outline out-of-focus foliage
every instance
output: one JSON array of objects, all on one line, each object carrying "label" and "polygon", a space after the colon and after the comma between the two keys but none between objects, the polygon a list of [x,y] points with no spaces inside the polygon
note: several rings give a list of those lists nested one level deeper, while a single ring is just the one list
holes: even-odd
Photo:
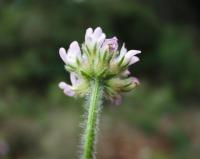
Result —
[{"label": "out-of-focus foliage", "polygon": [[141,85],[133,92],[125,95],[123,104],[119,107],[110,106],[110,103],[106,103],[102,113],[101,130],[98,157],[102,159],[185,159],[199,159],[200,143],[199,110],[200,100],[200,77],[199,18],[198,8],[194,1],[184,0],[171,1],[165,0],[156,0],[152,1],[144,0],[57,0],[53,1],[41,0],[1,0],[0,5],[0,133],[0,158],[7,159],[52,159],[77,158],[77,148],[80,129],[78,124],[82,119],[83,108],[81,104],[83,100],[76,100],[64,96],[57,86],[58,82],[64,79],[68,82],[68,76],[58,55],[58,49],[62,46],[67,47],[71,41],[76,40],[81,43],[84,39],[85,28],[101,26],[109,37],[116,35],[120,41],[126,43],[127,48],[142,50],[141,61],[131,68],[131,72],[140,79]]}]

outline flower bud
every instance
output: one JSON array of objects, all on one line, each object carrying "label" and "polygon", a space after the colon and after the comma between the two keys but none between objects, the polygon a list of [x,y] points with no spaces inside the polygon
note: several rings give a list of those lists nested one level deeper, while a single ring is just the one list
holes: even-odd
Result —
[{"label": "flower bud", "polygon": [[104,45],[108,45],[109,50],[110,52],[114,52],[117,51],[118,47],[118,39],[115,37],[114,37],[110,39],[106,39],[103,44]]}]

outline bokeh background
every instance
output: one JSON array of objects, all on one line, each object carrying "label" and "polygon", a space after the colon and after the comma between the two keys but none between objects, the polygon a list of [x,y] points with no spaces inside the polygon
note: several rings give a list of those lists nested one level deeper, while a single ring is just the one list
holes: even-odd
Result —
[{"label": "bokeh background", "polygon": [[0,159],[73,159],[78,158],[79,139],[81,130],[79,123],[82,119],[84,99],[75,99],[65,96],[57,86],[59,81],[64,80],[69,81],[68,74],[64,69],[64,65],[58,55],[58,49],[62,46],[67,48],[71,41],[77,40],[81,43],[84,39],[85,28],[101,26],[110,38],[115,34],[120,40],[120,46],[124,41],[128,49],[137,49],[142,50],[141,61],[130,68],[132,74],[140,79],[141,85],[134,91],[124,95],[124,103],[120,106],[112,106],[109,102],[105,102],[101,120],[97,155],[99,159],[200,159],[200,44],[200,18],[198,1],[192,0],[70,0],[0,0]]}]

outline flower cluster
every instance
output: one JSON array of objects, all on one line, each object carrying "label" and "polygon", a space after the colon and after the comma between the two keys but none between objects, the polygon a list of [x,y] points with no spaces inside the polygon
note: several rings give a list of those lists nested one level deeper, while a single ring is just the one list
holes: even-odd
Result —
[{"label": "flower cluster", "polygon": [[77,41],[72,42],[69,47],[68,52],[64,48],[60,48],[59,52],[60,56],[64,62],[66,70],[70,72],[70,77],[72,85],[70,85],[64,82],[59,82],[59,87],[63,90],[66,95],[71,96],[85,96],[87,93],[90,86],[90,82],[93,80],[99,80],[102,84],[104,88],[104,97],[111,100],[113,103],[118,104],[121,102],[121,96],[122,92],[126,92],[131,90],[140,83],[135,77],[129,77],[130,71],[129,73],[128,67],[133,64],[139,61],[139,59],[136,55],[142,52],[138,50],[133,50],[127,51],[124,44],[120,50],[118,50],[118,38],[114,37],[110,39],[106,39],[106,35],[102,31],[101,27],[97,27],[93,32],[93,28],[87,28],[85,36],[85,41],[80,49]]}]

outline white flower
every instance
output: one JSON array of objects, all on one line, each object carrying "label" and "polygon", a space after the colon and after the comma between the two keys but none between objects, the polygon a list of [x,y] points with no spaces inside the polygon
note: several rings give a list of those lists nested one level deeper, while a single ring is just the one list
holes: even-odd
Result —
[{"label": "white flower", "polygon": [[86,31],[85,38],[85,44],[89,46],[90,47],[94,48],[95,44],[97,45],[97,48],[100,48],[102,45],[106,37],[105,33],[103,33],[101,28],[99,27],[98,27],[94,30],[94,32],[92,28],[88,28]]},{"label": "white flower", "polygon": [[80,80],[77,75],[73,72],[71,73],[70,74],[70,78],[72,85],[70,85],[64,82],[60,82],[59,84],[59,88],[62,89],[65,94],[69,96],[74,96],[75,95],[75,91],[76,87],[80,84]]},{"label": "white flower", "polygon": [[122,59],[123,61],[122,60],[122,65],[124,65],[128,64],[128,66],[129,66],[139,61],[139,58],[136,56],[134,56],[138,54],[142,52],[139,50],[133,50],[127,51],[127,48],[126,50],[124,43],[122,47],[122,49],[121,47],[119,58],[118,56],[117,60],[119,63]]},{"label": "white flower", "polygon": [[85,96],[87,93],[90,86],[91,81],[95,79],[100,79],[105,86],[104,89],[105,97],[113,102],[113,103],[118,104],[121,102],[122,92],[130,91],[139,84],[138,78],[130,77],[130,72],[128,69],[129,66],[139,61],[139,59],[136,55],[142,52],[138,50],[131,50],[127,51],[124,43],[120,50],[118,50],[118,41],[117,37],[110,38],[106,39],[106,35],[99,26],[96,29],[88,28],[85,34],[85,41],[80,49],[79,45],[77,41],[72,42],[67,52],[64,48],[60,48],[59,52],[60,56],[64,62],[66,70],[70,72],[70,77],[72,85],[62,82],[59,85],[66,95],[71,96]]},{"label": "white flower", "polygon": [[67,52],[66,51],[64,48],[60,48],[59,52],[60,56],[64,62],[65,64],[76,65],[77,58],[79,60],[81,60],[81,51],[79,45],[77,41],[75,41],[71,43],[69,48]]},{"label": "white flower", "polygon": [[133,83],[133,84],[138,85],[140,84],[139,80],[135,77],[131,77],[131,79]]},{"label": "white flower", "polygon": [[59,88],[62,89],[65,94],[69,96],[74,96],[74,91],[72,90],[72,86],[71,86],[64,82],[60,82],[59,84]]},{"label": "white flower", "polygon": [[134,55],[141,53],[141,51],[137,50],[131,50],[129,51],[125,54],[124,63],[129,63],[129,65],[131,65],[139,61],[139,58],[136,56]]},{"label": "white flower", "polygon": [[84,82],[84,80],[80,79],[76,73],[72,72],[70,74],[71,85],[68,84],[64,82],[60,82],[58,86],[59,86],[59,88],[63,90],[63,91],[67,96],[71,96],[82,95],[82,93],[85,93],[87,89],[88,86],[87,83]]}]

